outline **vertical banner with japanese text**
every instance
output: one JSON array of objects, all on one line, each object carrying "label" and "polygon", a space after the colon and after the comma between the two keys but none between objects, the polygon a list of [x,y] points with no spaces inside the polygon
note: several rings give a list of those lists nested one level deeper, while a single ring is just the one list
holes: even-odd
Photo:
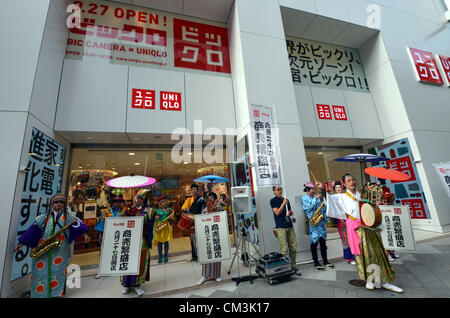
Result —
[{"label": "vertical banner with japanese text", "polygon": [[377,163],[372,163],[372,166],[382,166],[386,168],[397,170],[410,176],[410,179],[405,181],[394,181],[381,179],[377,179],[377,182],[388,187],[391,193],[395,193],[395,205],[408,205],[410,209],[411,219],[430,219],[430,214],[421,182],[419,177],[417,168],[415,165],[408,139],[406,138],[401,140],[374,148],[369,150],[369,153],[390,159],[388,161]]},{"label": "vertical banner with japanese text", "polygon": [[87,61],[91,61],[147,67],[154,67],[174,70],[179,69],[186,69],[226,74],[231,73],[227,29],[225,24],[187,17],[143,7],[139,7],[110,1],[84,1],[73,1],[80,9],[81,19],[79,28],[73,23],[67,42],[66,58]]},{"label": "vertical banner with japanese text", "polygon": [[448,163],[433,164],[436,170],[436,172],[444,187],[448,196],[449,196],[450,199],[450,162],[446,162]]},{"label": "vertical banner with japanese text", "polygon": [[[29,154],[19,214],[19,218],[16,237],[16,240],[32,225],[37,216],[48,212],[50,208],[50,198],[57,193],[61,193],[64,170],[64,166],[66,155],[66,148],[34,127],[33,129],[28,154]],[[31,262],[30,251],[28,247],[24,246],[19,252],[14,255],[10,280],[12,281],[31,273]]]},{"label": "vertical banner with japanese text", "polygon": [[141,216],[137,217],[109,217],[105,219],[105,229],[103,237],[99,267],[99,276],[105,276],[130,275],[135,275],[139,274],[142,240],[143,234],[144,218]]},{"label": "vertical banner with japanese text", "polygon": [[253,142],[252,140],[256,177],[258,186],[269,186],[282,185],[281,174],[281,169],[279,153],[279,143],[277,131],[274,126],[274,122],[273,111],[271,107],[252,105],[251,108],[251,127]]},{"label": "vertical banner with japanese text", "polygon": [[228,227],[227,212],[225,211],[220,212],[201,214],[195,215],[195,233],[199,263],[204,264],[223,261],[231,258],[231,254],[230,241]]},{"label": "vertical banner with japanese text", "polygon": [[381,235],[384,247],[388,250],[416,250],[412,227],[411,224],[410,215],[408,206],[379,205],[382,214]]}]

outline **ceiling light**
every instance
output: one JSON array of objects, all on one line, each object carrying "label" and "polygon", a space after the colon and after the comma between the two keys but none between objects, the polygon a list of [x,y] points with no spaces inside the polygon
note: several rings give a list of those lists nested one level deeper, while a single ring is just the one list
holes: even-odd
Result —
[{"label": "ceiling light", "polygon": [[323,155],[323,152],[320,152],[317,154],[322,155]]},{"label": "ceiling light", "polygon": [[129,153],[130,156],[134,156],[136,154],[132,152]]},{"label": "ceiling light", "polygon": [[86,137],[87,140],[91,140],[95,137],[90,136],[86,136]]},{"label": "ceiling light", "polygon": [[78,166],[79,169],[82,169],[82,166]]},{"label": "ceiling light", "polygon": [[139,166],[140,164],[141,163],[138,162],[134,163],[134,165]]},{"label": "ceiling light", "polygon": [[192,152],[189,152],[188,155],[192,155]]}]

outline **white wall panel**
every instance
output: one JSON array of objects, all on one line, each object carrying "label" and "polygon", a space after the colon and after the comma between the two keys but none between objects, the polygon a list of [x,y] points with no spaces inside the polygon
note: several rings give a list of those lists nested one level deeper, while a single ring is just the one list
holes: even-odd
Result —
[{"label": "white wall panel", "polygon": [[312,99],[311,88],[309,87],[298,85],[294,85],[294,88],[299,116],[300,124],[302,132],[302,137],[319,137],[319,130],[315,112],[314,104]]},{"label": "white wall panel", "polygon": [[346,5],[342,1],[328,0],[320,0],[318,1],[316,0],[317,14],[323,16],[330,17],[334,19],[345,21],[349,21],[349,13]]},{"label": "white wall panel", "polygon": [[30,106],[30,112],[49,127],[53,127],[54,123],[57,100],[58,95],[63,63],[66,49],[66,42],[68,31],[64,19],[58,11],[53,2],[50,5],[38,62]]},{"label": "white wall panel", "polygon": [[[320,137],[352,138],[353,138],[353,134],[352,129],[350,122],[351,119],[348,113],[348,107],[346,104],[343,93],[342,91],[317,87],[311,87],[312,97],[314,105],[314,109],[315,117],[318,123]],[[332,115],[332,120],[323,119],[319,119],[317,110],[316,105],[321,104],[329,105]],[[347,114],[349,120],[346,121],[342,120],[335,120],[332,105],[345,106]]]},{"label": "white wall panel", "polygon": [[317,13],[317,7],[315,1],[316,0],[304,0],[300,1],[296,0],[279,0],[280,7],[281,6],[282,6],[302,11],[314,13]]},{"label": "white wall panel", "polygon": [[355,138],[379,139],[383,139],[383,134],[373,99],[371,95],[367,93],[348,91],[343,91],[346,104],[346,109],[351,122],[353,133]]},{"label": "white wall panel", "polygon": [[65,60],[60,90],[55,127],[55,131],[84,131],[107,132],[125,132],[127,93],[128,66],[83,62],[72,60]]},{"label": "white wall panel", "polygon": [[227,128],[236,128],[232,82],[231,78],[187,73],[185,74],[186,96],[186,111],[187,127],[192,134],[194,130],[194,120],[202,120],[203,130],[214,127],[218,128],[225,134]]},{"label": "white wall panel", "polygon": [[29,107],[39,53],[45,25],[47,13],[49,6],[49,0],[37,0],[33,1],[25,0],[5,0],[1,2],[2,8],[0,11],[0,28],[2,31],[0,35],[0,42],[2,46],[0,53],[0,110],[24,111],[28,111]]},{"label": "white wall panel", "polygon": [[[134,67],[130,67],[129,73],[127,110],[127,122],[126,131],[129,133],[171,133],[175,128],[182,127],[186,127],[186,108],[184,84],[184,74],[181,72],[177,72],[147,68]],[[142,109],[132,108],[132,88],[138,89],[155,90],[155,109]],[[160,91],[176,92],[181,93],[182,111],[177,111],[161,110],[160,107],[161,104],[160,97]]]}]

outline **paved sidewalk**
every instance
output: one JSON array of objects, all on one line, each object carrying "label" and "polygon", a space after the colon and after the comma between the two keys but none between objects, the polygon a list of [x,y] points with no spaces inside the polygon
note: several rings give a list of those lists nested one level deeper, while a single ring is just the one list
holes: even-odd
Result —
[{"label": "paved sidewalk", "polygon": [[[416,251],[400,253],[400,259],[395,260],[393,266],[398,278],[395,284],[404,289],[404,294],[398,294],[382,289],[377,289],[373,291],[366,290],[365,287],[354,287],[347,282],[352,279],[357,279],[357,273],[355,267],[343,261],[335,261],[336,268],[318,272],[312,265],[306,265],[299,267],[304,274],[300,277],[292,276],[290,281],[273,285],[269,285],[267,280],[259,278],[252,283],[248,282],[241,282],[237,287],[234,281],[228,280],[218,284],[214,281],[206,282],[202,287],[190,287],[175,293],[165,293],[150,295],[146,297],[215,298],[249,298],[256,297],[265,298],[278,297],[309,298],[313,297],[344,298],[434,298],[450,297],[450,235],[439,238],[431,238],[418,243]],[[248,267],[240,272],[248,276]]]}]

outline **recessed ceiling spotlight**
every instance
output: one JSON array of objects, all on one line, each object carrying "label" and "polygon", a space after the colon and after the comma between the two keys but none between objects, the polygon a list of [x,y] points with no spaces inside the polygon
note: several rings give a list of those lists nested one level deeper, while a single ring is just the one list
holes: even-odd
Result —
[{"label": "recessed ceiling spotlight", "polygon": [[136,154],[134,152],[130,152],[129,154],[130,156],[134,156]]},{"label": "recessed ceiling spotlight", "polygon": [[137,166],[138,166],[142,163],[137,162],[135,163],[133,164]]},{"label": "recessed ceiling spotlight", "polygon": [[317,154],[322,155],[323,155],[323,152],[320,152]]}]

